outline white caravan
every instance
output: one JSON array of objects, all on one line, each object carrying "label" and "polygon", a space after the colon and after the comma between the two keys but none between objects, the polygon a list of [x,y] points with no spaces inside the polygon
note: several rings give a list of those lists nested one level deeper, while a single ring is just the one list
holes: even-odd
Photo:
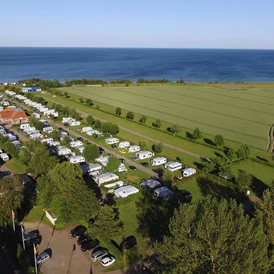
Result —
[{"label": "white caravan", "polygon": [[84,132],[91,131],[92,129],[92,127],[83,127],[81,131]]},{"label": "white caravan", "polygon": [[64,146],[58,146],[56,150],[57,150],[57,155],[61,156],[62,155],[66,155],[71,154],[71,150],[68,148]]},{"label": "white caravan", "polygon": [[62,119],[62,123],[67,123],[74,118],[68,117],[63,117]]},{"label": "white caravan", "polygon": [[74,147],[78,147],[83,146],[83,143],[81,141],[77,140],[78,141],[74,141],[70,142],[70,146],[74,148]]},{"label": "white caravan", "polygon": [[0,156],[0,158],[4,161],[8,161],[9,160],[9,156],[5,153],[1,153]]},{"label": "white caravan", "polygon": [[136,153],[136,156],[137,160],[141,160],[149,158],[155,155],[153,154],[155,153],[153,153],[149,151],[140,151]]},{"label": "white caravan", "polygon": [[182,171],[183,178],[184,177],[188,177],[193,175],[196,174],[196,170],[193,168],[184,168]]},{"label": "white caravan", "polygon": [[105,141],[106,144],[112,144],[119,143],[119,139],[118,138],[110,137],[108,138],[106,138]]},{"label": "white caravan", "polygon": [[20,127],[20,129],[26,129],[30,127],[30,124],[26,123],[25,124],[21,124]]},{"label": "white caravan", "polygon": [[124,142],[120,142],[118,146],[120,148],[125,148],[130,147],[130,142],[126,141],[122,141]]},{"label": "white caravan", "polygon": [[74,164],[75,163],[81,163],[85,162],[85,158],[83,156],[75,155],[77,156],[72,156],[69,160],[69,162]]},{"label": "white caravan", "polygon": [[165,165],[165,168],[173,172],[174,171],[182,169],[182,163],[173,161],[169,161],[171,162],[167,162]]},{"label": "white caravan", "polygon": [[72,126],[78,126],[82,123],[79,121],[69,121],[69,125]]},{"label": "white caravan", "polygon": [[132,147],[131,145],[128,149],[128,153],[132,153],[140,151],[140,146],[134,145]]},{"label": "white caravan", "polygon": [[89,136],[90,136],[94,135],[92,134],[101,135],[101,132],[97,130],[89,130],[85,132],[87,133],[86,134]]},{"label": "white caravan", "polygon": [[163,157],[157,157],[151,160],[152,167],[153,166],[157,166],[165,164],[167,162],[167,158]]},{"label": "white caravan", "polygon": [[124,198],[128,197],[128,196],[139,192],[139,188],[138,190],[136,187],[129,185],[125,185],[127,186],[123,186],[115,190],[114,193],[117,198]]},{"label": "white caravan", "polygon": [[42,139],[41,142],[44,143],[51,144],[53,142],[53,138],[44,138],[46,139]]},{"label": "white caravan", "polygon": [[104,183],[112,181],[120,179],[118,178],[120,177],[113,173],[105,173],[107,174],[98,175],[95,179],[95,181],[99,186]]}]

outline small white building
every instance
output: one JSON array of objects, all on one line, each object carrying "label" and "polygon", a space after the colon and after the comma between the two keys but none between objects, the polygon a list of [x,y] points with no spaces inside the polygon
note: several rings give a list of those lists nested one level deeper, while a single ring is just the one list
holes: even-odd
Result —
[{"label": "small white building", "polygon": [[193,175],[196,174],[196,170],[193,168],[185,168],[183,169],[182,170],[182,176],[184,177],[188,177]]},{"label": "small white building", "polygon": [[105,174],[104,174],[96,176],[95,181],[99,186],[104,183],[112,181],[120,179],[118,178],[120,177],[113,173],[107,173]]},{"label": "small white building", "polygon": [[83,127],[81,131],[84,132],[91,131],[92,129],[92,127]]},{"label": "small white building", "polygon": [[75,163],[81,163],[85,162],[85,158],[83,156],[77,155],[75,156],[70,157],[69,162],[74,164]]},{"label": "small white building", "polygon": [[74,147],[78,147],[83,146],[83,143],[79,140],[75,141],[70,142],[70,146],[74,148]]},{"label": "small white building", "polygon": [[151,160],[152,167],[153,166],[157,166],[165,164],[167,162],[167,158],[163,157],[157,157]]},{"label": "small white building", "polygon": [[122,141],[124,142],[120,142],[118,146],[120,148],[125,148],[130,147],[130,142],[126,141]]},{"label": "small white building", "polygon": [[119,143],[119,139],[118,138],[110,137],[108,138],[106,138],[105,141],[106,144],[112,144]]},{"label": "small white building", "polygon": [[132,153],[140,151],[140,146],[134,145],[130,146],[128,149],[128,153]]},{"label": "small white building", "polygon": [[130,185],[125,185],[127,186],[123,186],[115,190],[114,193],[117,198],[124,198],[128,197],[128,196],[139,192],[139,189],[135,187]]},{"label": "small white building", "polygon": [[167,162],[165,165],[165,168],[173,172],[174,171],[182,169],[182,163],[173,161],[169,161],[171,162]]},{"label": "small white building", "polygon": [[141,160],[149,158],[155,155],[153,154],[155,153],[153,153],[149,151],[140,151],[136,153],[136,158],[139,160]]}]

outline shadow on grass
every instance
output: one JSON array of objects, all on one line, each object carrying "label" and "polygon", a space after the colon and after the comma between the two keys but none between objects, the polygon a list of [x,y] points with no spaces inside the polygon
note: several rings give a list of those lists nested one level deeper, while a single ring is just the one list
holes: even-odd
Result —
[{"label": "shadow on grass", "polygon": [[206,138],[203,139],[205,143],[212,146],[216,146],[214,142],[210,139]]},{"label": "shadow on grass", "polygon": [[193,136],[190,132],[186,131],[186,134],[185,134],[187,138],[192,139],[193,139]]},{"label": "shadow on grass", "polygon": [[198,187],[199,186],[204,196],[211,195],[217,198],[218,199],[225,198],[225,199],[234,198],[239,204],[247,199],[247,196],[242,193],[234,186],[234,187],[227,185],[220,184],[220,183],[213,179],[213,177],[201,176],[197,178]]},{"label": "shadow on grass", "polygon": [[256,156],[257,159],[266,163],[268,163],[268,160],[259,156]]},{"label": "shadow on grass", "polygon": [[259,179],[257,177],[253,176],[252,175],[252,180],[251,187],[252,191],[257,195],[255,196],[261,197],[263,196],[263,192],[267,189],[269,189],[269,186],[267,185]]}]

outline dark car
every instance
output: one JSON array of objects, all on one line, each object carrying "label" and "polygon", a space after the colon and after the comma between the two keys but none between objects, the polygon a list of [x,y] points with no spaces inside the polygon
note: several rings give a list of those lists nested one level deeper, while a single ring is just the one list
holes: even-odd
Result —
[{"label": "dark car", "polygon": [[77,137],[77,140],[82,141],[83,141],[83,138],[81,137]]},{"label": "dark car", "polygon": [[162,177],[163,175],[163,171],[164,173],[163,169],[159,168],[156,168],[152,170],[154,171],[154,172],[158,174],[158,176]]},{"label": "dark car", "polygon": [[113,144],[110,146],[114,149],[117,149],[117,146],[114,144]]},{"label": "dark car", "polygon": [[121,158],[119,158],[119,159],[121,163],[125,163],[125,159]]},{"label": "dark car", "polygon": [[84,242],[81,246],[81,250],[84,252],[88,250],[90,250],[98,246],[99,244],[100,243],[96,240],[91,240]]},{"label": "dark car", "polygon": [[64,131],[64,130],[62,127],[58,127],[59,132],[60,131]]},{"label": "dark car", "polygon": [[105,151],[102,147],[98,147],[101,155],[104,151],[105,153]]},{"label": "dark car", "polygon": [[149,166],[148,162],[141,162],[140,164],[143,166],[148,167],[149,167]]},{"label": "dark car", "polygon": [[89,141],[88,140],[86,144],[88,145],[93,144]]},{"label": "dark car", "polygon": [[133,170],[137,170],[138,169],[134,166],[130,165],[129,167],[128,165],[129,169]]},{"label": "dark car", "polygon": [[191,200],[192,199],[192,195],[189,191],[185,190],[180,190],[181,194],[188,200]]},{"label": "dark car", "polygon": [[136,244],[137,246],[137,241],[135,237],[134,236],[130,236],[128,237],[120,244],[120,248],[121,250],[128,249],[129,249],[135,246]]},{"label": "dark car", "polygon": [[82,235],[85,234],[87,228],[84,226],[80,225],[76,227],[70,231],[69,235],[72,237],[77,237],[77,238]]},{"label": "dark car", "polygon": [[17,128],[18,133],[19,132],[23,132],[23,130],[19,128]]},{"label": "dark car", "polygon": [[90,240],[91,240],[89,236],[85,235],[82,235],[78,238],[77,243],[79,245],[81,245],[86,242]]},{"label": "dark car", "polygon": [[30,239],[26,241],[24,241],[24,243],[26,247],[30,247],[34,245],[39,245],[41,243],[42,239],[41,235],[38,236],[37,236],[34,238]]},{"label": "dark car", "polygon": [[24,241],[27,241],[34,238],[37,238],[40,234],[39,230],[33,230],[35,231],[31,231],[26,234],[24,234]]}]

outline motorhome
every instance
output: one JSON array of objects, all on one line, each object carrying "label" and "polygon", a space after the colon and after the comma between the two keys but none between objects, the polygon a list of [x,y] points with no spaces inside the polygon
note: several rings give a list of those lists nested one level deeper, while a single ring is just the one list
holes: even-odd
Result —
[{"label": "motorhome", "polygon": [[120,148],[125,148],[130,147],[130,142],[126,141],[122,141],[124,142],[120,142],[118,146]]},{"label": "motorhome", "polygon": [[168,170],[173,172],[174,171],[182,169],[182,163],[173,161],[169,161],[171,162],[167,162],[165,165],[165,168],[168,169]]},{"label": "motorhome", "polygon": [[139,192],[139,188],[138,190],[136,187],[129,185],[125,185],[127,186],[123,186],[115,190],[114,193],[117,198],[124,198],[128,197],[128,196]]},{"label": "motorhome", "polygon": [[140,151],[140,146],[134,145],[132,147],[131,145],[128,149],[128,153],[132,153]]},{"label": "motorhome", "polygon": [[77,156],[72,156],[69,160],[69,162],[74,164],[75,163],[81,163],[85,162],[85,158],[83,156],[75,155]]},{"label": "motorhome", "polygon": [[193,168],[185,168],[183,169],[182,170],[182,176],[184,177],[188,177],[193,175],[196,174],[196,170]]},{"label": "motorhome", "polygon": [[74,141],[70,142],[70,146],[74,148],[74,147],[78,147],[83,146],[83,143],[81,141],[77,140],[78,141]]},{"label": "motorhome", "polygon": [[66,155],[71,154],[71,150],[68,148],[64,146],[59,146],[56,148],[57,154],[57,155],[61,156],[62,155]]},{"label": "motorhome", "polygon": [[86,132],[92,130],[92,127],[83,127],[81,131],[84,132]]},{"label": "motorhome", "polygon": [[168,188],[164,186],[159,188],[158,188],[154,190],[154,196],[155,196],[162,199],[167,200],[173,197],[174,196],[174,192],[172,191]]},{"label": "motorhome", "polygon": [[119,143],[119,139],[118,138],[110,137],[108,138],[106,138],[105,141],[106,144],[112,144]]},{"label": "motorhome", "polygon": [[155,155],[153,154],[155,153],[153,153],[149,151],[140,151],[136,153],[136,158],[139,160],[141,160],[149,158]]},{"label": "motorhome", "polygon": [[153,166],[157,166],[165,164],[167,162],[167,158],[163,157],[157,157],[151,160],[152,167]]},{"label": "motorhome", "polygon": [[99,186],[104,183],[112,181],[120,179],[118,178],[120,177],[113,173],[105,173],[107,174],[98,175],[95,179],[95,181]]},{"label": "motorhome", "polygon": [[25,124],[21,124],[20,127],[20,129],[23,129],[21,130],[26,129],[30,127],[30,124],[26,123]]}]

